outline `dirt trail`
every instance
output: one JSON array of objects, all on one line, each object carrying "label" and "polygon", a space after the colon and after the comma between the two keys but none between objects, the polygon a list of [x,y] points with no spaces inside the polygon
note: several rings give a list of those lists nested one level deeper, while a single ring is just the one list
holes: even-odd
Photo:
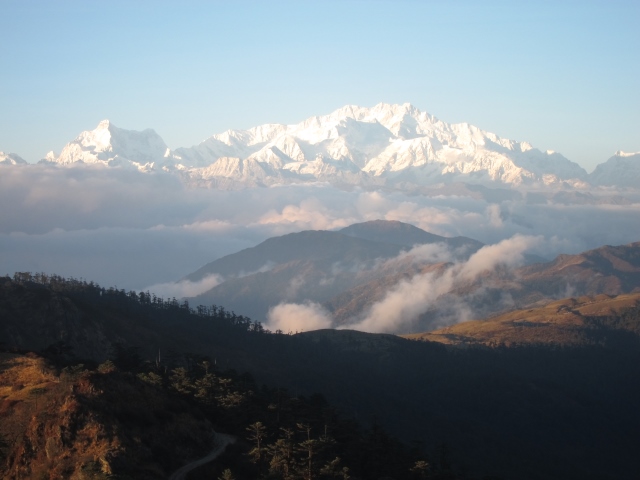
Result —
[{"label": "dirt trail", "polygon": [[228,445],[235,442],[235,437],[230,435],[215,433],[214,440],[216,447],[206,456],[185,465],[173,473],[167,478],[170,480],[185,480],[188,473],[196,468],[213,460],[223,453]]}]

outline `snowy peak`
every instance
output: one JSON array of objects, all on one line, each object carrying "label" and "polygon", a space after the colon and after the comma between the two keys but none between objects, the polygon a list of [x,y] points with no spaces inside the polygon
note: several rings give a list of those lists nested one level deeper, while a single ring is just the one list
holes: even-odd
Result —
[{"label": "snowy peak", "polygon": [[20,165],[27,164],[27,162],[15,153],[5,153],[0,150],[0,165]]},{"label": "snowy peak", "polygon": [[598,165],[594,171],[588,176],[591,184],[604,186],[614,186],[636,188],[640,185],[640,152],[628,152],[618,151],[615,155],[608,159],[605,163]]},{"label": "snowy peak", "polygon": [[[247,159],[281,172],[274,177],[264,177],[262,168],[260,183],[266,178],[269,184],[281,182],[287,172],[291,181],[328,180],[355,182],[359,184],[418,185],[447,182],[526,184],[559,184],[582,185],[588,174],[580,166],[553,152],[543,152],[526,143],[505,139],[467,123],[448,124],[408,103],[402,105],[381,103],[369,108],[349,104],[323,116],[314,116],[294,125],[268,124],[242,131],[232,130],[212,136],[195,147],[178,149],[174,152],[184,166],[191,167],[190,179],[206,181],[220,178],[212,172],[229,172],[227,163],[222,170],[205,168],[223,158]],[[237,172],[224,178],[238,178]]]},{"label": "snowy peak", "polygon": [[153,129],[147,129],[143,131],[136,131],[120,129],[108,120],[102,120],[94,130],[82,132],[75,140],[67,144],[57,158],[50,152],[44,160],[64,165],[80,162],[113,166],[129,166],[141,169],[152,165],[157,162],[163,163],[164,159],[170,156],[170,152],[166,145],[159,135]]}]

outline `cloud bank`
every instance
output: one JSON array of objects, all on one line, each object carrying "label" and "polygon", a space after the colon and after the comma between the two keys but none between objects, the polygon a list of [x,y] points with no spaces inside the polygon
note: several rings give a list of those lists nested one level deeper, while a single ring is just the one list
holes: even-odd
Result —
[{"label": "cloud bank", "polygon": [[265,326],[272,331],[280,331],[284,333],[296,333],[306,331],[331,328],[332,322],[330,314],[321,305],[311,302],[302,304],[286,303],[282,303],[270,309],[268,316],[268,320]]},{"label": "cloud bank", "polygon": [[[40,271],[90,279],[105,285],[136,290],[174,282],[214,259],[253,246],[269,237],[309,229],[336,229],[358,222],[380,219],[405,221],[436,234],[447,236],[464,235],[492,245],[507,239],[542,235],[544,242],[530,246],[531,252],[550,258],[560,253],[575,253],[606,244],[615,245],[640,240],[640,196],[636,193],[624,193],[623,201],[606,200],[616,192],[594,193],[586,204],[580,196],[546,196],[529,192],[475,190],[450,188],[447,192],[409,195],[391,191],[340,190],[325,184],[279,186],[237,191],[187,189],[173,176],[83,165],[66,168],[30,165],[19,167],[0,166],[0,274],[11,274],[16,271]],[[483,267],[479,258],[467,267],[469,275]],[[422,255],[439,255],[426,249]]]},{"label": "cloud bank", "polygon": [[194,297],[222,283],[224,280],[221,276],[213,274],[205,277],[198,281],[194,282],[184,279],[177,282],[170,282],[152,285],[142,290],[153,292],[158,296],[165,298],[177,297],[175,298]]}]

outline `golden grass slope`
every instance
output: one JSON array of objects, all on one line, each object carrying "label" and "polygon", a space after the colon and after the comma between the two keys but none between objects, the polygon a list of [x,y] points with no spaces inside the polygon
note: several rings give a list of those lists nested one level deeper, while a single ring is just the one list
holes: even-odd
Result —
[{"label": "golden grass slope", "polygon": [[609,345],[614,341],[631,341],[640,339],[640,294],[634,293],[614,296],[610,295],[585,296],[554,301],[543,306],[529,309],[516,310],[483,320],[469,321],[430,332],[403,335],[404,338],[439,342],[444,344],[461,345],[511,346],[536,344],[545,345],[579,346],[590,345]]},{"label": "golden grass slope", "polygon": [[148,480],[162,479],[191,458],[197,458],[210,449],[213,431],[211,425],[181,400],[175,399],[132,375],[113,370],[91,371],[80,365],[58,370],[36,354],[19,354],[0,352],[0,478],[9,480],[30,479],[54,480],[63,479],[79,480],[117,478],[134,478]]}]

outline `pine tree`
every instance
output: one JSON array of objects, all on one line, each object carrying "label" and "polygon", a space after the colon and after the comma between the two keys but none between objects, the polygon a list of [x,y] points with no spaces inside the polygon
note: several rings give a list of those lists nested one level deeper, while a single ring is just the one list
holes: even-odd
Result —
[{"label": "pine tree", "polygon": [[262,471],[262,464],[264,459],[264,455],[266,434],[266,427],[259,421],[251,425],[246,429],[249,433],[248,439],[253,442],[253,447],[248,454],[252,462],[257,465],[260,472]]}]

